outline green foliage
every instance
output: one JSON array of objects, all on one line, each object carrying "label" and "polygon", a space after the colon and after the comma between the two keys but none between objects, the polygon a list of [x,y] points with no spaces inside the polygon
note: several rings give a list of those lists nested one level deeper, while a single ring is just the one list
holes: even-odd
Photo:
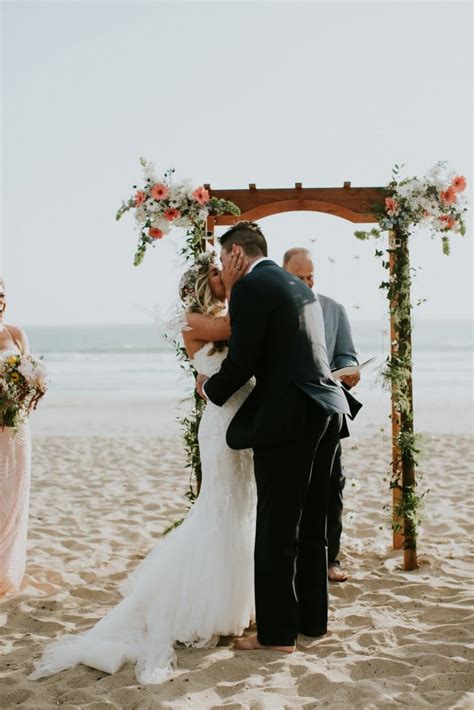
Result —
[{"label": "green foliage", "polygon": [[134,266],[137,266],[141,264],[144,258],[146,251],[147,245],[150,243],[143,232],[140,236],[136,251],[134,257]]},{"label": "green foliage", "polygon": [[205,405],[204,400],[194,391],[192,397],[192,404],[190,413],[181,419],[181,424],[183,432],[183,439],[187,462],[186,466],[190,471],[190,481],[188,491],[186,495],[192,502],[196,497],[198,491],[194,491],[193,482],[195,479],[199,488],[202,480],[202,472],[198,438],[199,425],[201,420]]},{"label": "green foliage", "polygon": [[368,240],[372,238],[378,239],[381,235],[381,231],[377,228],[373,228],[369,231],[357,230],[353,233],[355,237],[360,240]]}]

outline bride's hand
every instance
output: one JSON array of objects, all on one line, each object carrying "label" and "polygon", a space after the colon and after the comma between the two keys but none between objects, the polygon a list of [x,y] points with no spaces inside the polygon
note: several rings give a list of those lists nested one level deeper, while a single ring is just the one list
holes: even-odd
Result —
[{"label": "bride's hand", "polygon": [[227,299],[229,299],[231,290],[233,285],[247,273],[249,262],[242,250],[241,252],[232,253],[221,271],[221,279],[226,291]]},{"label": "bride's hand", "polygon": [[203,386],[206,381],[207,381],[208,377],[204,375],[200,374],[197,376],[196,383],[196,390],[200,397],[203,399],[207,401],[207,398],[203,390]]}]

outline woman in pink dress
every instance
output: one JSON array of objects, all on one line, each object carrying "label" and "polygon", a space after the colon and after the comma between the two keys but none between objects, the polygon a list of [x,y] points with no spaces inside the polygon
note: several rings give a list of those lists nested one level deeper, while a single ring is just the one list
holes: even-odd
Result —
[{"label": "woman in pink dress", "polygon": [[[19,590],[25,572],[31,460],[31,449],[29,423],[23,423],[17,431],[11,427],[0,427],[0,596]],[[28,354],[29,350],[28,342],[24,331],[16,326],[2,324],[6,305],[4,281],[0,280],[0,359],[9,355]]]}]

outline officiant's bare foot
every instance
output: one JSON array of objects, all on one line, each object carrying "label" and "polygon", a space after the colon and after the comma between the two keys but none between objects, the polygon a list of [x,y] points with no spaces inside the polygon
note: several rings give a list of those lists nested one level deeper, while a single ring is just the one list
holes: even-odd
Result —
[{"label": "officiant's bare foot", "polygon": [[276,646],[264,645],[260,644],[258,640],[257,635],[253,635],[248,637],[238,639],[234,643],[234,647],[238,650],[244,651],[255,650],[265,650],[276,651],[286,653],[293,653],[295,650],[295,646]]}]

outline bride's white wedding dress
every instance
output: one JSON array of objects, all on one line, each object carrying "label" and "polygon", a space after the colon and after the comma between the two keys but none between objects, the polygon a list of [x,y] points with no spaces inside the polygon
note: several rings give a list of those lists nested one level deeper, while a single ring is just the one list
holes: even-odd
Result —
[{"label": "bride's white wedding dress", "polygon": [[[136,677],[141,684],[159,683],[171,676],[176,661],[174,646],[176,642],[202,647],[215,644],[219,635],[240,634],[254,617],[253,558],[256,498],[251,450],[233,451],[225,443],[225,434],[229,423],[250,392],[252,385],[248,382],[221,408],[208,402],[200,425],[199,438],[203,477],[200,495],[183,523],[160,541],[126,583],[124,599],[90,630],[78,636],[66,636],[48,646],[30,678],[35,679],[55,673],[81,663],[114,674],[125,662],[136,662]],[[219,370],[226,352],[210,353],[214,344],[208,343],[194,355],[193,364],[198,372],[210,376]]]}]

